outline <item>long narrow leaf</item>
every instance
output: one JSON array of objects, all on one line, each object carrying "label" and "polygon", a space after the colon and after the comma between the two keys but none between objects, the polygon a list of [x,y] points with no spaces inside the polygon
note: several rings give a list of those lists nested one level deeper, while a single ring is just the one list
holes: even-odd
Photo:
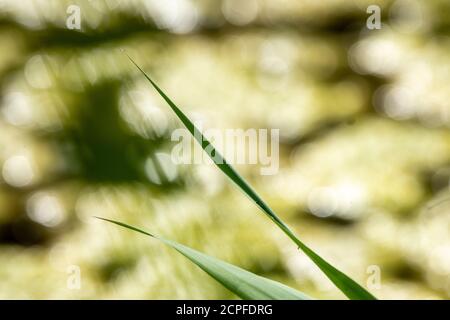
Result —
[{"label": "long narrow leaf", "polygon": [[294,289],[280,283],[254,274],[238,267],[215,258],[183,245],[176,242],[159,237],[137,228],[124,223],[104,218],[96,217],[99,219],[110,222],[157,239],[176,250],[194,263],[225,287],[243,299],[250,300],[305,300],[310,298],[304,294]]},{"label": "long narrow leaf", "polygon": [[195,126],[192,122],[168,97],[144,71],[127,55],[131,61],[140,71],[172,109],[180,120],[203,148],[221,171],[225,174],[250,197],[263,212],[292,240],[324,273],[349,299],[370,300],[376,299],[373,295],[366,290],[352,279],[334,267],[322,258],[302,242],[296,236],[290,229],[275,213],[260,197],[253,189],[235,170],[231,165],[229,165],[223,157]]}]

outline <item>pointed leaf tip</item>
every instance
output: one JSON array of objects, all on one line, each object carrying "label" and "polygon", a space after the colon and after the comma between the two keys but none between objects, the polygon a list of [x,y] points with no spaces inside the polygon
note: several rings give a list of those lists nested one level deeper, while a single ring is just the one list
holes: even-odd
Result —
[{"label": "pointed leaf tip", "polygon": [[161,237],[156,237],[145,231],[127,224],[117,221],[104,218],[98,218],[100,219],[140,233],[154,237],[177,251],[199,267],[222,285],[243,299],[258,300],[306,300],[311,298],[299,291],[278,282],[262,277],[236,266],[213,257],[181,244]]}]

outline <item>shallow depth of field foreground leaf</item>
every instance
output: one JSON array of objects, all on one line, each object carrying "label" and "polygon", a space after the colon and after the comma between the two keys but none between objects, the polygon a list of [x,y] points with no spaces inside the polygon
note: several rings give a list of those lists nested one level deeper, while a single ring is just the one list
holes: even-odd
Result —
[{"label": "shallow depth of field foreground leaf", "polygon": [[141,72],[167,103],[205,151],[219,168],[225,174],[242,189],[244,193],[248,195],[279,228],[321,269],[324,273],[348,298],[352,299],[371,300],[376,298],[370,293],[352,279],[334,267],[322,258],[302,242],[296,236],[290,229],[275,213],[259,196],[247,182],[236,172],[232,166],[228,164],[224,158],[194,125],[191,121],[168,97],[144,71],[128,56],[131,61]]},{"label": "shallow depth of field foreground leaf", "polygon": [[305,300],[310,298],[304,294],[294,289],[280,283],[257,275],[228,263],[202,253],[198,251],[173,241],[158,237],[142,230],[124,223],[104,218],[96,217],[99,219],[110,222],[157,239],[176,250],[194,263],[225,287],[243,299],[254,300]]}]

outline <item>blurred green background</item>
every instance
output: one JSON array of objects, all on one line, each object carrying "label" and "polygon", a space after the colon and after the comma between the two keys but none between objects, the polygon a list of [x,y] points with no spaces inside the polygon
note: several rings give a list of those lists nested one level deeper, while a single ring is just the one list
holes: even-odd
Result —
[{"label": "blurred green background", "polygon": [[[94,215],[121,220],[175,240],[259,274],[297,288],[317,298],[343,299],[342,295],[296,247],[213,165],[176,165],[171,162],[171,132],[181,124],[119,49],[125,49],[186,112],[211,128],[280,128],[280,169],[278,175],[260,176],[258,166],[237,166],[239,170],[295,230],[303,241],[382,299],[445,299],[450,297],[450,89],[450,2],[446,0],[421,1],[331,0],[228,0],[218,1],[196,0],[82,0],[0,0],[0,298],[53,298],[220,299],[237,298],[180,255],[157,242],[94,219]],[[367,7],[374,4],[381,8],[382,27],[379,31],[366,29]],[[80,11],[81,30],[69,30],[66,23],[73,12],[74,4]],[[73,286],[74,277],[78,277],[80,287]]]}]

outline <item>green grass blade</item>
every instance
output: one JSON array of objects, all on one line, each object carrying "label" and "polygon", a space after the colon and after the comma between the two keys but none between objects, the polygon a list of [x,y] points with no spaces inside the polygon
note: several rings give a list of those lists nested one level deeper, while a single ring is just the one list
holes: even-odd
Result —
[{"label": "green grass blade", "polygon": [[97,217],[99,219],[121,226],[157,239],[176,250],[187,258],[207,273],[213,278],[225,287],[243,299],[250,300],[305,300],[310,298],[304,294],[294,289],[280,283],[257,275],[233,265],[220,260],[183,245],[176,242],[159,237],[137,228],[118,221]]},{"label": "green grass blade", "polygon": [[210,157],[221,171],[225,174],[250,197],[263,212],[292,240],[324,273],[348,298],[352,299],[371,300],[376,298],[370,293],[352,279],[337,269],[327,262],[297,238],[291,230],[259,196],[253,189],[235,170],[231,165],[229,165],[223,157],[195,126],[192,122],[171,100],[156,84],[128,55],[128,57],[131,61],[140,71],[172,109],[184,125]]}]

